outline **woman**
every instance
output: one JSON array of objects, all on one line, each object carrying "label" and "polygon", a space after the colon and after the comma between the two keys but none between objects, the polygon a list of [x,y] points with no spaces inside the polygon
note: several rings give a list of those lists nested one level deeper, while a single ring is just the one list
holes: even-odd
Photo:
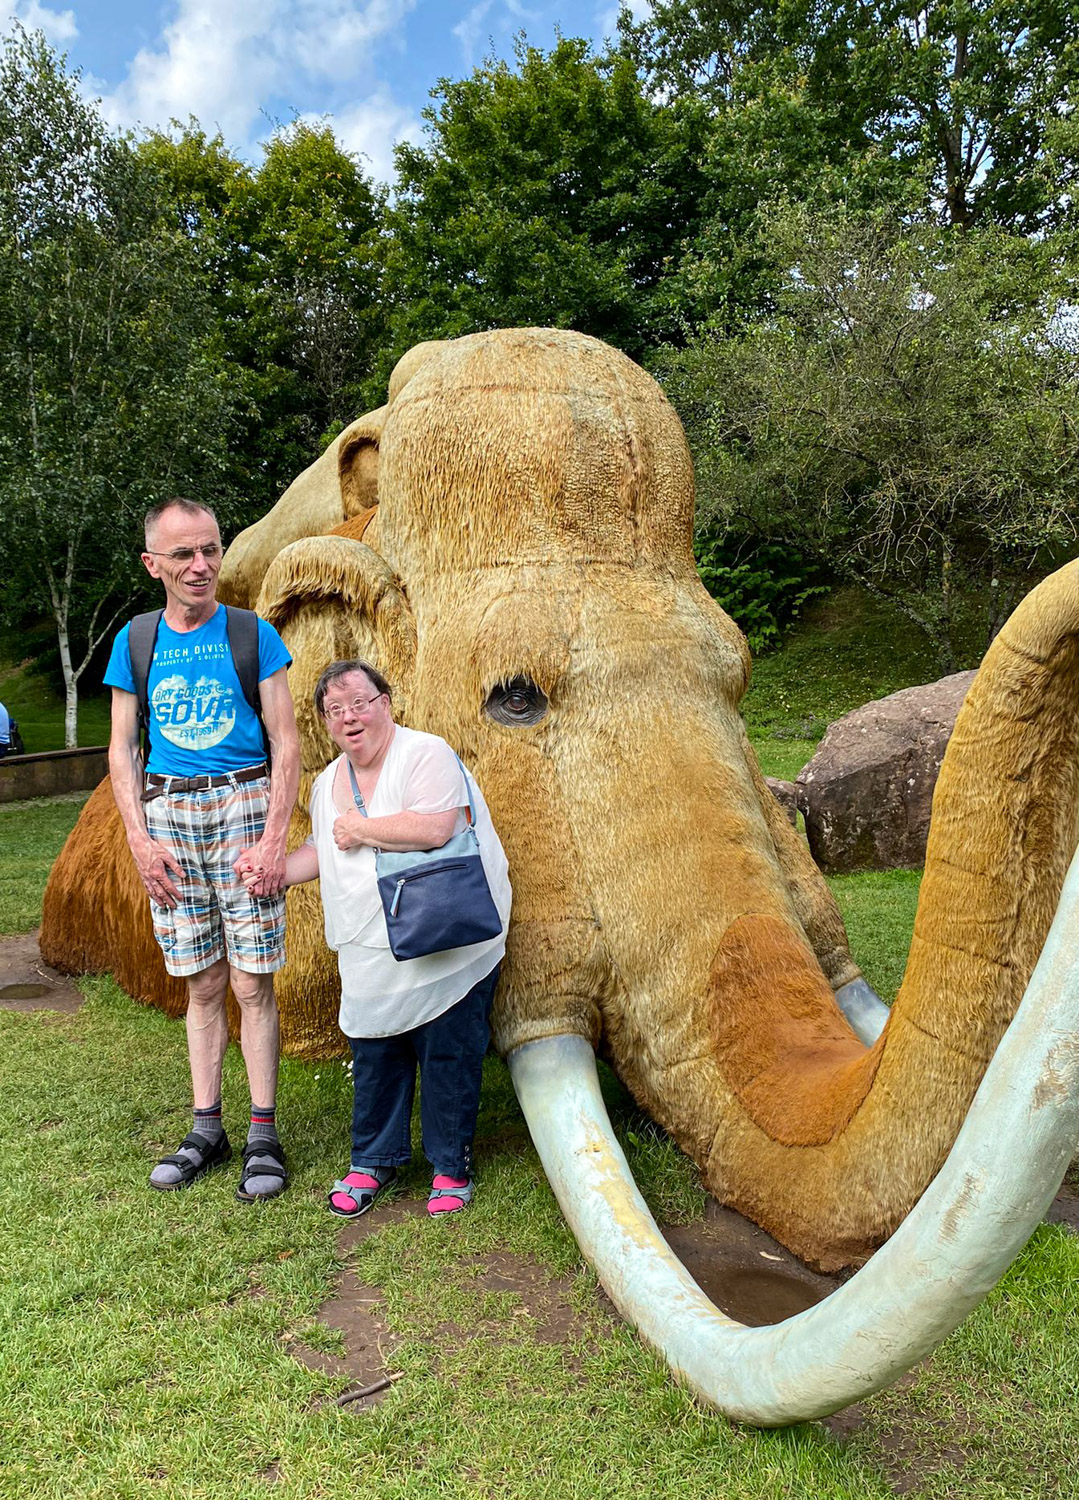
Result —
[{"label": "woman", "polygon": [[477,786],[471,788],[483,866],[502,925],[501,935],[484,942],[400,962],[393,957],[376,883],[375,850],[399,851],[438,848],[465,826],[469,795],[462,766],[445,740],[394,723],[389,682],[369,663],[355,660],[335,662],[324,671],[315,691],[315,705],[342,754],[315,780],[311,800],[312,838],[286,858],[286,885],[320,878],[327,943],[337,951],[342,988],[339,1023],[352,1048],[354,1101],[350,1170],[328,1195],[331,1212],[349,1218],[366,1212],[410,1158],[412,1104],[417,1063],[420,1071],[423,1150],[435,1170],[427,1210],[433,1214],[460,1212],[472,1198],[472,1149],[491,1004],[503,952],[511,898],[505,856]]}]

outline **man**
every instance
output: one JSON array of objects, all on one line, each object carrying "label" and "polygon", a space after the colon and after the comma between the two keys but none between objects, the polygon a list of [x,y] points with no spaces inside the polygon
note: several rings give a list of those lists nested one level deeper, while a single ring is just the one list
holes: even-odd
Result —
[{"label": "man", "polygon": [[288,824],[298,785],[299,745],[286,671],[291,659],[275,629],[258,620],[258,701],[271,753],[267,768],[262,727],[240,684],[226,611],[214,598],[223,551],[216,519],[208,506],[177,498],[147,513],[142,563],[164,587],[166,602],[156,633],[146,686],[149,746],[145,775],[140,748],[138,687],[127,625],[118,633],[104,680],[114,690],[109,760],[113,791],[135,863],[151,902],[154,928],[169,973],[187,978],[188,998],[186,1026],[194,1096],[194,1127],[175,1153],[156,1164],[149,1181],[155,1190],[181,1189],[232,1156],[221,1118],[222,1063],[228,1039],[225,997],[230,982],[241,1012],[241,1043],[251,1094],[251,1123],[237,1195],[243,1202],[275,1196],[286,1186],[285,1162],[275,1125],[279,1033],[272,974],[284,964],[284,859]]}]

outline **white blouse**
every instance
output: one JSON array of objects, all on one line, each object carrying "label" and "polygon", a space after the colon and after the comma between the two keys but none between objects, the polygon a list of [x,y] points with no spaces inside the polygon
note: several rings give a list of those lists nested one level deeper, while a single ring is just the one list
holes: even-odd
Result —
[{"label": "white blouse", "polygon": [[[332,762],[314,782],[311,798],[312,843],[316,846],[327,944],[337,952],[342,989],[338,1024],[347,1037],[375,1037],[400,1034],[437,1017],[463,998],[503,957],[511,900],[507,861],[480,789],[470,775],[478,838],[485,872],[502,925],[502,935],[483,942],[409,960],[396,961],[391,951],[376,880],[375,850],[367,846],[341,851],[333,840],[333,825],[340,814],[333,797],[334,778],[344,755]],[[372,818],[408,811],[431,813],[460,809],[455,833],[465,828],[468,797],[463,774],[452,749],[441,737],[397,726],[366,811]]]}]

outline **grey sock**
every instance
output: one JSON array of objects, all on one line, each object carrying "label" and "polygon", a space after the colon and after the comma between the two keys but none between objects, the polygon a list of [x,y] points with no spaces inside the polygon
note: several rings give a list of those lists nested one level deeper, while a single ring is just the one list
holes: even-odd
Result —
[{"label": "grey sock", "polygon": [[[200,1135],[213,1145],[223,1133],[221,1100],[206,1109],[194,1109],[192,1132]],[[150,1176],[151,1183],[161,1186],[175,1185],[181,1182],[183,1175],[178,1167],[170,1163],[156,1165]],[[183,1156],[197,1165],[201,1164],[202,1154],[193,1147],[180,1146],[174,1154]]]},{"label": "grey sock", "polygon": [[[246,1192],[256,1195],[276,1195],[281,1189],[281,1178],[275,1175],[259,1175],[258,1168],[262,1161],[277,1167],[275,1158],[268,1156],[263,1159],[253,1153],[246,1162],[243,1186]],[[252,1104],[252,1119],[247,1138],[248,1145],[263,1141],[279,1144],[275,1121],[274,1109],[261,1109]]]}]

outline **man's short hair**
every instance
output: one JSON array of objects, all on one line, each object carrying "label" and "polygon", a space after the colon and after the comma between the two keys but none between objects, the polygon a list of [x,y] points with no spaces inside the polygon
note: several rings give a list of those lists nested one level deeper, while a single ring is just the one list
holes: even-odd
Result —
[{"label": "man's short hair", "polygon": [[323,672],[314,690],[314,703],[318,714],[323,715],[325,696],[330,686],[336,681],[356,671],[366,676],[377,694],[385,694],[392,704],[392,691],[390,683],[376,667],[362,659],[351,659],[334,661]]},{"label": "man's short hair", "polygon": [[148,510],[144,518],[144,534],[147,551],[149,550],[153,535],[163,514],[172,509],[177,509],[190,516],[205,514],[217,525],[217,518],[212,508],[207,504],[178,496],[159,503]]}]

